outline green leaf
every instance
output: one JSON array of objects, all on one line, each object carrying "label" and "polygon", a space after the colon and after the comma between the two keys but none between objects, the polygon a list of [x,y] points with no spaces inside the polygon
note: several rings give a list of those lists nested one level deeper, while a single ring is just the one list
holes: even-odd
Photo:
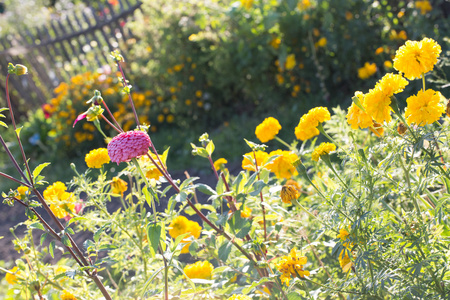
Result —
[{"label": "green leaf", "polygon": [[0,125],[6,128],[8,128],[7,124],[2,121],[0,121]]},{"label": "green leaf", "polygon": [[264,277],[257,281],[253,282],[250,286],[245,287],[242,291],[242,294],[247,294],[251,292],[251,290],[264,283],[270,280],[270,278],[268,277]]},{"label": "green leaf", "polygon": [[215,149],[215,146],[212,140],[210,140],[206,147],[206,150],[209,155],[210,156],[211,156]]},{"label": "green leaf", "polygon": [[39,229],[45,231],[45,229],[41,222],[37,222],[33,223],[27,226],[30,228],[35,229]]},{"label": "green leaf", "polygon": [[101,226],[98,230],[97,229],[93,236],[93,240],[94,238],[95,243],[98,243],[101,233],[103,233],[104,229],[106,225],[103,225],[105,226]]},{"label": "green leaf", "polygon": [[65,230],[66,233],[73,235],[74,234],[74,230],[72,228],[68,227],[66,227]]},{"label": "green leaf", "polygon": [[198,177],[191,177],[187,179],[182,182],[179,188],[181,189],[179,190],[185,190],[186,188],[187,187],[194,181],[200,178]]},{"label": "green leaf", "polygon": [[161,239],[161,235],[162,229],[161,225],[156,223],[149,223],[147,226],[147,236],[148,240],[150,243],[151,248],[153,251],[153,256],[157,253],[158,247]]},{"label": "green leaf", "polygon": [[266,185],[262,180],[258,180],[258,182],[257,180],[253,186],[254,187],[254,191],[253,191],[249,193],[251,196],[255,196],[259,194]]},{"label": "green leaf", "polygon": [[195,185],[195,188],[202,193],[208,195],[215,195],[217,194],[216,191],[209,186],[205,184],[200,184],[202,183]]},{"label": "green leaf", "polygon": [[41,235],[40,240],[40,245],[42,246],[43,243],[48,235],[48,234],[49,233],[45,232]]},{"label": "green leaf", "polygon": [[251,226],[250,222],[247,222],[235,236],[238,238],[242,238],[241,239],[245,237],[250,231],[251,230]]},{"label": "green leaf", "polygon": [[231,251],[232,245],[233,244],[229,241],[227,241],[221,245],[218,251],[218,256],[221,261],[226,262],[228,258]]},{"label": "green leaf", "polygon": [[296,292],[290,292],[287,296],[288,300],[300,300],[305,299],[303,298]]},{"label": "green leaf", "polygon": [[176,248],[181,241],[188,236],[192,234],[189,232],[186,233],[182,234],[177,237],[176,238],[171,248],[172,252],[175,251]]},{"label": "green leaf", "polygon": [[37,178],[40,174],[43,169],[47,166],[51,164],[48,162],[44,162],[46,163],[43,163],[39,165],[33,170],[32,175],[33,173],[33,178]]},{"label": "green leaf", "polygon": [[53,259],[54,257],[55,241],[51,241],[48,247],[49,252]]},{"label": "green leaf", "polygon": [[64,245],[68,247],[72,247],[72,245],[68,236],[67,235],[63,235],[61,239],[61,241]]}]

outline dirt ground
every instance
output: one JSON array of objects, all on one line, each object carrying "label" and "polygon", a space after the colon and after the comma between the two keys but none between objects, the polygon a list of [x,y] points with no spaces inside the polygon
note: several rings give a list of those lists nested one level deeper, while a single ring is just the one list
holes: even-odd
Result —
[{"label": "dirt ground", "polygon": [[[3,199],[0,199],[0,237],[4,236],[0,241],[0,260],[7,261],[19,258],[21,256],[14,248],[12,241],[15,237],[10,233],[10,228],[27,219],[24,207],[19,204],[16,204],[12,207],[2,203]],[[217,182],[211,169],[198,171],[196,170],[188,170],[189,177],[201,177],[195,183],[204,183],[214,188]],[[82,233],[76,233],[73,237],[76,243],[80,246],[92,234],[80,232]],[[226,165],[232,174],[238,174],[240,170],[240,163],[235,163],[232,165]],[[186,175],[184,171],[172,172],[172,178],[182,180],[186,179]],[[119,201],[112,201],[110,206],[108,206],[108,210],[113,211],[117,209],[120,206]],[[23,225],[18,227],[15,233],[18,236],[23,236],[26,227]],[[51,224],[50,218],[43,209],[37,211],[42,215],[42,217]],[[197,193],[200,202],[204,202],[207,200],[207,196],[200,193]],[[40,234],[35,234],[35,244],[39,244],[39,240]],[[164,209],[162,205],[157,209],[160,211]],[[165,203],[164,199],[161,199],[161,203]],[[51,239],[47,238],[48,242]]]}]

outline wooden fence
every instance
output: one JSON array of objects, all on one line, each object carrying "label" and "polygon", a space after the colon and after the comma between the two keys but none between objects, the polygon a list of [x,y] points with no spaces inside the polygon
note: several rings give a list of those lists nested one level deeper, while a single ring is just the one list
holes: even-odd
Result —
[{"label": "wooden fence", "polygon": [[[14,101],[18,110],[23,112],[31,108],[35,108],[46,102],[52,97],[53,90],[61,81],[68,81],[75,72],[90,70],[94,71],[106,65],[110,65],[109,52],[116,49],[120,49],[125,58],[129,44],[125,41],[131,40],[134,36],[124,25],[142,3],[137,0],[118,0],[114,6],[108,0],[103,4],[98,4],[97,8],[87,7],[81,10],[73,10],[70,15],[65,15],[51,21],[45,26],[26,29],[16,35],[9,35],[0,39],[0,107],[6,106],[5,97],[5,80],[8,62],[23,64],[29,68],[29,76],[10,76],[11,96],[21,101]],[[25,105],[26,109],[19,106]]]}]

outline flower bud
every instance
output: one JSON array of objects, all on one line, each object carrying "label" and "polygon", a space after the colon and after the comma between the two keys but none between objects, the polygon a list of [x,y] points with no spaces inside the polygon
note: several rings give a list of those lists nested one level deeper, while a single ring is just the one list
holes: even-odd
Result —
[{"label": "flower bud", "polygon": [[23,66],[25,65],[18,64],[14,65],[11,63],[9,63],[8,68],[8,73],[11,74],[15,74],[18,76],[23,75],[28,73],[27,67]]},{"label": "flower bud", "polygon": [[94,92],[94,96],[89,100],[85,103],[89,104],[92,103],[94,105],[98,105],[102,103],[103,101],[103,99],[101,95],[100,91],[96,90]]},{"label": "flower bud", "polygon": [[400,122],[397,127],[397,130],[398,134],[402,135],[406,132],[407,128],[405,124],[402,122]]},{"label": "flower bud", "polygon": [[97,105],[93,105],[95,106],[91,106],[86,113],[86,117],[88,121],[92,121],[94,120],[104,112],[104,110],[101,106]]}]

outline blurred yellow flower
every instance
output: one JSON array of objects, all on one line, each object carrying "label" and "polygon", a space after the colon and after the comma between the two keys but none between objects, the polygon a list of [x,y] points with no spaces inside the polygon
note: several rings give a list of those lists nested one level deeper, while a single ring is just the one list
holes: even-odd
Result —
[{"label": "blurred yellow flower", "polygon": [[220,158],[216,160],[213,164],[214,164],[214,168],[217,170],[223,169],[221,168],[227,163],[229,162],[224,158]]},{"label": "blurred yellow flower", "polygon": [[244,8],[248,10],[249,9],[253,6],[253,1],[255,0],[241,0],[241,4]]},{"label": "blurred yellow flower", "polygon": [[320,40],[316,42],[315,45],[317,47],[325,47],[327,44],[327,39],[324,37],[323,37],[319,39]]},{"label": "blurred yellow flower", "polygon": [[11,273],[6,273],[5,278],[8,284],[13,285],[17,283],[18,282],[18,278],[17,275],[20,275],[21,271],[20,270],[19,271],[17,266],[16,266],[9,270]]},{"label": "blurred yellow flower", "polygon": [[91,168],[100,168],[105,164],[109,163],[110,161],[110,157],[109,157],[107,148],[99,148],[97,149],[91,150],[85,157],[85,161],[88,167]]},{"label": "blurred yellow flower", "polygon": [[396,54],[394,60],[394,68],[400,72],[404,73],[405,77],[411,80],[421,77],[421,75],[430,71],[433,69],[441,52],[441,48],[439,44],[430,38],[425,38],[420,41],[408,41],[396,51]]},{"label": "blurred yellow flower", "polygon": [[350,270],[353,265],[353,263],[348,255],[346,250],[342,250],[340,254],[339,255],[339,262],[343,272],[346,273]]},{"label": "blurred yellow flower", "polygon": [[57,181],[52,185],[48,186],[43,193],[44,198],[49,205],[50,210],[54,213],[57,218],[63,218],[70,214],[71,212],[75,211],[75,197],[73,193],[66,192],[67,188],[63,182]]},{"label": "blurred yellow flower", "polygon": [[358,77],[364,80],[376,73],[377,69],[377,67],[375,63],[372,63],[366,62],[364,66],[358,69]]},{"label": "blurred yellow flower", "polygon": [[24,195],[25,197],[27,190],[28,192],[28,187],[23,186],[19,186],[17,189],[17,193],[18,193],[17,197],[20,201]]},{"label": "blurred yellow flower", "polygon": [[390,61],[386,60],[384,63],[384,67],[387,69],[391,69],[393,67],[393,63]]},{"label": "blurred yellow flower", "polygon": [[352,12],[348,11],[346,11],[345,16],[346,20],[348,21],[353,19],[353,16]]},{"label": "blurred yellow flower", "polygon": [[66,290],[63,290],[62,294],[61,295],[61,300],[77,300],[77,299],[73,294]]},{"label": "blurred yellow flower", "polygon": [[276,74],[276,78],[279,85],[283,84],[285,81],[284,77],[282,77],[284,76],[280,74]]},{"label": "blurred yellow flower", "polygon": [[418,9],[420,9],[422,15],[426,14],[427,13],[432,10],[432,7],[430,2],[428,1],[415,1],[415,7]]},{"label": "blurred yellow flower", "polygon": [[315,161],[319,161],[319,160],[322,156],[330,153],[336,150],[336,146],[334,144],[326,142],[324,142],[319,145],[319,146],[315,148],[312,154],[312,159]]},{"label": "blurred yellow flower", "polygon": [[195,93],[195,96],[198,98],[202,97],[203,94],[201,90],[197,90]]},{"label": "blurred yellow flower", "polygon": [[440,93],[437,92],[431,89],[425,90],[427,91],[420,90],[417,95],[410,96],[406,101],[407,102],[407,106],[405,110],[405,116],[408,124],[414,123],[420,126],[423,126],[427,124],[431,124],[439,120],[442,115],[446,110],[446,106],[440,103]]},{"label": "blurred yellow flower", "polygon": [[214,268],[214,267],[210,262],[206,261],[197,261],[196,263],[192,264],[186,266],[183,270],[186,276],[187,277],[191,279],[212,279],[212,272]]},{"label": "blurred yellow flower", "polygon": [[384,48],[382,47],[380,47],[376,49],[375,54],[376,55],[378,55],[384,52]]},{"label": "blurred yellow flower", "polygon": [[189,77],[189,81],[192,82],[195,80],[195,76],[191,75]]},{"label": "blurred yellow flower", "polygon": [[163,114],[159,114],[157,117],[157,121],[160,123],[162,123],[163,122],[165,118]]},{"label": "blurred yellow flower", "polygon": [[274,37],[270,42],[269,44],[275,49],[278,49],[281,43],[281,39],[277,37]]},{"label": "blurred yellow flower", "polygon": [[295,56],[294,54],[289,54],[286,58],[285,66],[286,70],[291,70],[295,67],[296,63]]},{"label": "blurred yellow flower", "polygon": [[310,0],[299,0],[297,4],[297,7],[300,11],[305,10],[311,6],[311,4]]},{"label": "blurred yellow flower", "polygon": [[392,29],[389,34],[389,39],[392,40],[405,40],[407,39],[407,35],[405,31],[403,30],[397,33],[397,31],[393,29]]},{"label": "blurred yellow flower", "polygon": [[258,139],[263,143],[267,142],[275,138],[275,137],[281,129],[282,128],[278,120],[272,117],[268,117],[260,124],[256,127],[255,134]]}]

